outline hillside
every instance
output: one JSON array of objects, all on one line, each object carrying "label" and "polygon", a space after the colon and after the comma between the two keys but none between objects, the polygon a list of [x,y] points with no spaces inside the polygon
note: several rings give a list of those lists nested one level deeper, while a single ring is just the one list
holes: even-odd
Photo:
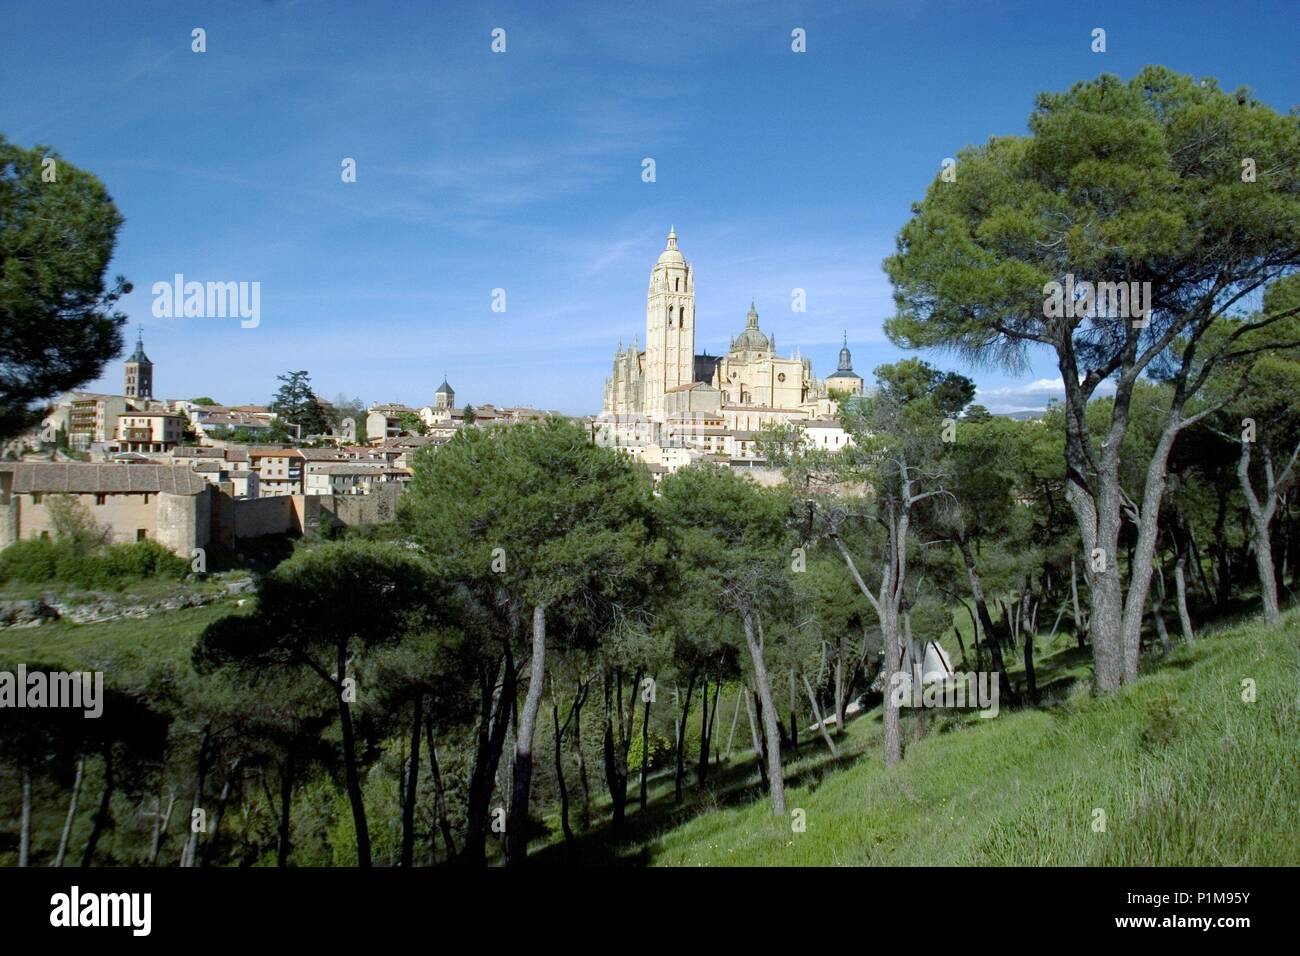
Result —
[{"label": "hillside", "polygon": [[[819,738],[802,743],[802,756],[787,765],[787,807],[804,811],[807,831],[794,833],[790,819],[776,823],[756,782],[752,759],[737,755],[719,777],[718,787],[678,808],[671,807],[671,780],[655,780],[645,820],[629,817],[629,840],[614,849],[602,828],[580,840],[574,860],[684,866],[895,865],[1295,865],[1300,863],[1300,724],[1296,689],[1300,684],[1300,651],[1295,638],[1300,612],[1291,612],[1280,629],[1253,622],[1209,632],[1193,646],[1180,646],[1168,660],[1154,659],[1139,683],[1111,698],[1095,699],[1079,677],[1087,673],[1070,641],[1060,638],[1040,663],[1040,682],[1050,685],[1046,704],[1038,710],[1005,710],[992,721],[968,716],[931,716],[928,734],[910,742],[902,766],[886,772],[879,759],[879,711],[849,723],[840,760],[832,763]],[[1242,680],[1255,680],[1256,700],[1244,703]],[[1094,812],[1105,811],[1105,833],[1093,832]],[[555,845],[542,858],[564,852]]]}]

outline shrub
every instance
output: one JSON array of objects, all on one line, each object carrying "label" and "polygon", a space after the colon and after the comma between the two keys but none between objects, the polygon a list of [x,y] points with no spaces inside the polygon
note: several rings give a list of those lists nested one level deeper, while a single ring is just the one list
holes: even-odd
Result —
[{"label": "shrub", "polygon": [[180,579],[189,571],[189,563],[155,541],[113,545],[97,553],[83,553],[75,541],[68,539],[31,539],[17,542],[0,552],[0,583],[11,581],[26,583],[54,582],[85,587],[112,586],[132,580],[157,577]]},{"label": "shrub", "polygon": [[58,494],[51,497],[47,504],[47,511],[57,539],[61,542],[69,542],[76,554],[87,554],[97,550],[107,544],[111,537],[111,530],[99,525],[88,508],[76,497],[66,494]]},{"label": "shrub", "polygon": [[16,542],[0,552],[0,582],[11,580],[26,583],[35,583],[55,579],[58,575],[60,559],[73,553],[69,544],[47,539],[30,539]]},{"label": "shrub", "polygon": [[108,548],[101,559],[104,574],[112,579],[158,577],[180,579],[189,571],[189,563],[156,541],[147,541],[114,545]]}]

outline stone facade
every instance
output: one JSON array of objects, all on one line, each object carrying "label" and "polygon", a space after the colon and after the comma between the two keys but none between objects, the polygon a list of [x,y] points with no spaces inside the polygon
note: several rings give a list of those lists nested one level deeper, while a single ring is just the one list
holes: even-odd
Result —
[{"label": "stone facade", "polygon": [[194,549],[216,544],[232,547],[238,540],[270,535],[313,536],[326,525],[333,527],[383,524],[394,520],[402,485],[394,482],[377,485],[368,495],[288,494],[262,498],[235,498],[185,465],[0,463],[0,549],[19,540],[56,536],[48,507],[54,496],[69,495],[76,499],[117,544],[154,539],[182,557],[190,558]]},{"label": "stone facade", "polygon": [[[811,361],[794,354],[784,358],[777,353],[775,337],[761,330],[757,308],[752,302],[744,326],[721,357],[695,353],[696,310],[694,270],[680,251],[675,229],[670,231],[666,246],[651,271],[647,300],[645,347],[618,345],[610,377],[606,379],[602,412],[593,425],[600,443],[632,449],[653,445],[696,444],[718,454],[722,435],[756,431],[766,424],[800,423],[833,417],[837,409],[826,384],[815,377]],[[693,437],[710,437],[712,441],[690,442]]]},{"label": "stone facade", "polygon": [[667,246],[652,269],[647,297],[646,343],[643,351],[634,339],[631,348],[618,347],[611,376],[605,381],[604,416],[642,416],[661,422],[678,416],[698,413],[720,417],[729,428],[755,427],[759,420],[807,419],[833,411],[825,384],[815,378],[810,361],[796,355],[783,358],[777,354],[775,337],[762,332],[756,307],[752,302],[743,330],[733,339],[726,356],[695,355],[696,308],[694,271],[679,249],[675,230],[668,235]]}]

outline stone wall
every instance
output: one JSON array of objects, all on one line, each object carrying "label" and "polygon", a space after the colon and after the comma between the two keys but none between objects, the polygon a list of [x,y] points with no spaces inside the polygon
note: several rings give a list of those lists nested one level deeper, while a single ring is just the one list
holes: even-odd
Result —
[{"label": "stone wall", "polygon": [[375,484],[368,495],[340,495],[310,496],[317,499],[323,518],[327,515],[332,522],[348,527],[358,527],[370,525],[386,524],[395,520],[397,503],[401,491],[397,484]]},{"label": "stone wall", "polygon": [[214,492],[210,489],[198,495],[179,495],[159,493],[155,518],[155,537],[157,541],[183,557],[191,557],[194,549],[207,547],[210,539],[211,523],[211,502]]}]

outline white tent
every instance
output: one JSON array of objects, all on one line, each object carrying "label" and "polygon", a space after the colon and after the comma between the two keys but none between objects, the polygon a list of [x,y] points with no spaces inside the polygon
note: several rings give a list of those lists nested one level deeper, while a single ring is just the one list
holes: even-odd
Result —
[{"label": "white tent", "polygon": [[910,675],[914,681],[919,675],[922,685],[945,681],[955,675],[950,659],[941,646],[934,640],[925,644],[918,676],[918,668],[913,664],[910,648],[905,645],[900,656],[899,671]]}]

